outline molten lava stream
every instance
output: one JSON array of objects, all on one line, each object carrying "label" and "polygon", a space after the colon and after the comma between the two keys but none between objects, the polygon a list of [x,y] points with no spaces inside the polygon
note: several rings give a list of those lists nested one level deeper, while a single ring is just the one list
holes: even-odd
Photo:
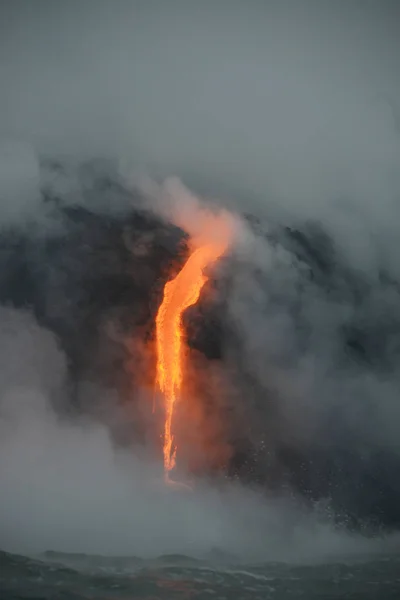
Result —
[{"label": "molten lava stream", "polygon": [[180,395],[183,381],[183,332],[182,316],[184,311],[198,301],[202,289],[208,278],[202,273],[206,267],[216,261],[226,250],[227,244],[207,244],[194,250],[178,275],[165,285],[163,301],[158,311],[156,320],[157,356],[157,366],[156,383],[164,398],[165,406],[164,443],[163,448],[165,480],[170,483],[169,472],[174,468],[176,461],[176,448],[172,431],[172,424],[175,404]]}]

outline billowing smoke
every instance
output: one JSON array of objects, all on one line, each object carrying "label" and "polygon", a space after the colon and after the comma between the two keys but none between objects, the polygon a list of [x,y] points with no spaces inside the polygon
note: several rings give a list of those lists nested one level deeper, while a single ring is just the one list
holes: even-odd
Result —
[{"label": "billowing smoke", "polygon": [[[206,3],[134,1],[53,3],[45,0],[30,2],[1,2],[0,103],[0,220],[1,224],[0,399],[0,539],[5,548],[20,551],[51,549],[111,553],[201,552],[216,547],[250,555],[283,557],[289,544],[299,553],[313,552],[303,544],[312,531],[317,550],[361,549],[362,543],[332,532],[331,521],[391,528],[399,525],[400,408],[398,403],[400,330],[399,305],[400,264],[396,251],[399,229],[400,165],[397,3],[252,2]],[[164,283],[186,251],[187,235],[201,237],[204,228],[197,209],[216,205],[239,230],[238,242],[217,270],[212,291],[199,310],[206,341],[193,325],[193,355],[211,385],[211,373],[219,382],[212,427],[220,435],[228,474],[243,481],[220,491],[203,483],[196,495],[177,499],[160,490],[160,475],[151,410],[153,356],[151,323]],[[244,480],[268,490],[269,501],[242,485]]]}]

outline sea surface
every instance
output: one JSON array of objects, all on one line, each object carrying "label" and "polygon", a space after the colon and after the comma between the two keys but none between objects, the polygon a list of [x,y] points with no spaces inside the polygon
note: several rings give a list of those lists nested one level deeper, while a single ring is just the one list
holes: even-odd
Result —
[{"label": "sea surface", "polygon": [[367,559],[354,557],[317,565],[298,565],[279,563],[255,564],[230,564],[222,559],[197,560],[184,556],[165,556],[152,560],[125,557],[115,558],[48,552],[34,558],[0,552],[0,600],[43,600],[134,599],[159,600],[190,599],[241,600],[292,599],[321,600],[325,599],[368,600],[400,600],[400,557],[391,555]]}]

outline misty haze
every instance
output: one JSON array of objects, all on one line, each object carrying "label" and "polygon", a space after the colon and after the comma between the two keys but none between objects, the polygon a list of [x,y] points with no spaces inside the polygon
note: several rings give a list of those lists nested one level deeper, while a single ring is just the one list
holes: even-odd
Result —
[{"label": "misty haze", "polygon": [[68,0],[0,0],[0,598],[207,598],[398,598],[400,583],[400,258],[397,248],[400,232],[400,78],[398,69],[400,8],[396,1],[185,0]]}]

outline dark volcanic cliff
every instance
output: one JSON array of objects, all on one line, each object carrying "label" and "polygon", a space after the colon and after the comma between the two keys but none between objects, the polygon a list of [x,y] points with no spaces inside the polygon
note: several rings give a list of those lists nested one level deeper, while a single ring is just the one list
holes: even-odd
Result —
[{"label": "dark volcanic cliff", "polygon": [[[92,381],[117,390],[121,404],[132,401],[132,389],[143,383],[144,361],[150,378],[152,356],[142,352],[153,343],[155,314],[161,300],[164,282],[176,272],[187,254],[186,237],[183,231],[163,221],[136,202],[128,211],[112,214],[84,202],[62,203],[54,192],[43,189],[43,204],[48,218],[46,232],[36,227],[7,228],[0,231],[0,300],[2,304],[31,311],[42,326],[53,331],[67,357],[71,391],[68,402],[74,411],[93,410],[84,404],[78,388],[81,381]],[[199,304],[188,311],[185,322],[191,355],[207,370],[218,364],[237,396],[224,408],[223,419],[233,422],[227,427],[229,448],[222,465],[228,475],[275,489],[289,486],[311,501],[329,500],[339,519],[358,525],[366,521],[375,526],[400,526],[400,490],[397,475],[400,465],[399,455],[377,444],[368,445],[356,435],[347,418],[349,398],[340,408],[340,401],[319,416],[317,433],[306,439],[288,435],[288,418],[281,404],[284,395],[274,377],[271,359],[261,344],[257,359],[249,357],[246,344],[228,306],[238,287],[241,275],[254,268],[236,256],[229,256],[215,278],[211,278]],[[399,298],[399,286],[382,271],[378,287],[341,263],[331,239],[320,227],[308,225],[300,229],[277,229],[268,239],[268,244],[284,249],[299,270],[290,297],[274,282],[273,275],[253,269],[252,280],[257,282],[258,310],[285,312],[296,332],[290,352],[305,356],[316,341],[315,322],[308,317],[307,306],[310,296],[324,306],[347,306],[347,311],[336,327],[335,366],[338,373],[363,369],[383,374],[392,368],[400,347],[400,313],[394,304],[384,304],[388,295]],[[96,175],[85,188],[87,194],[113,198],[128,193],[110,177]],[[210,420],[222,415],[213,405],[212,394],[203,393]],[[287,353],[279,357],[280,373],[287,367],[288,380],[293,357]],[[260,231],[260,224],[249,215],[248,224]],[[270,378],[267,386],[263,380],[260,368]]]}]

